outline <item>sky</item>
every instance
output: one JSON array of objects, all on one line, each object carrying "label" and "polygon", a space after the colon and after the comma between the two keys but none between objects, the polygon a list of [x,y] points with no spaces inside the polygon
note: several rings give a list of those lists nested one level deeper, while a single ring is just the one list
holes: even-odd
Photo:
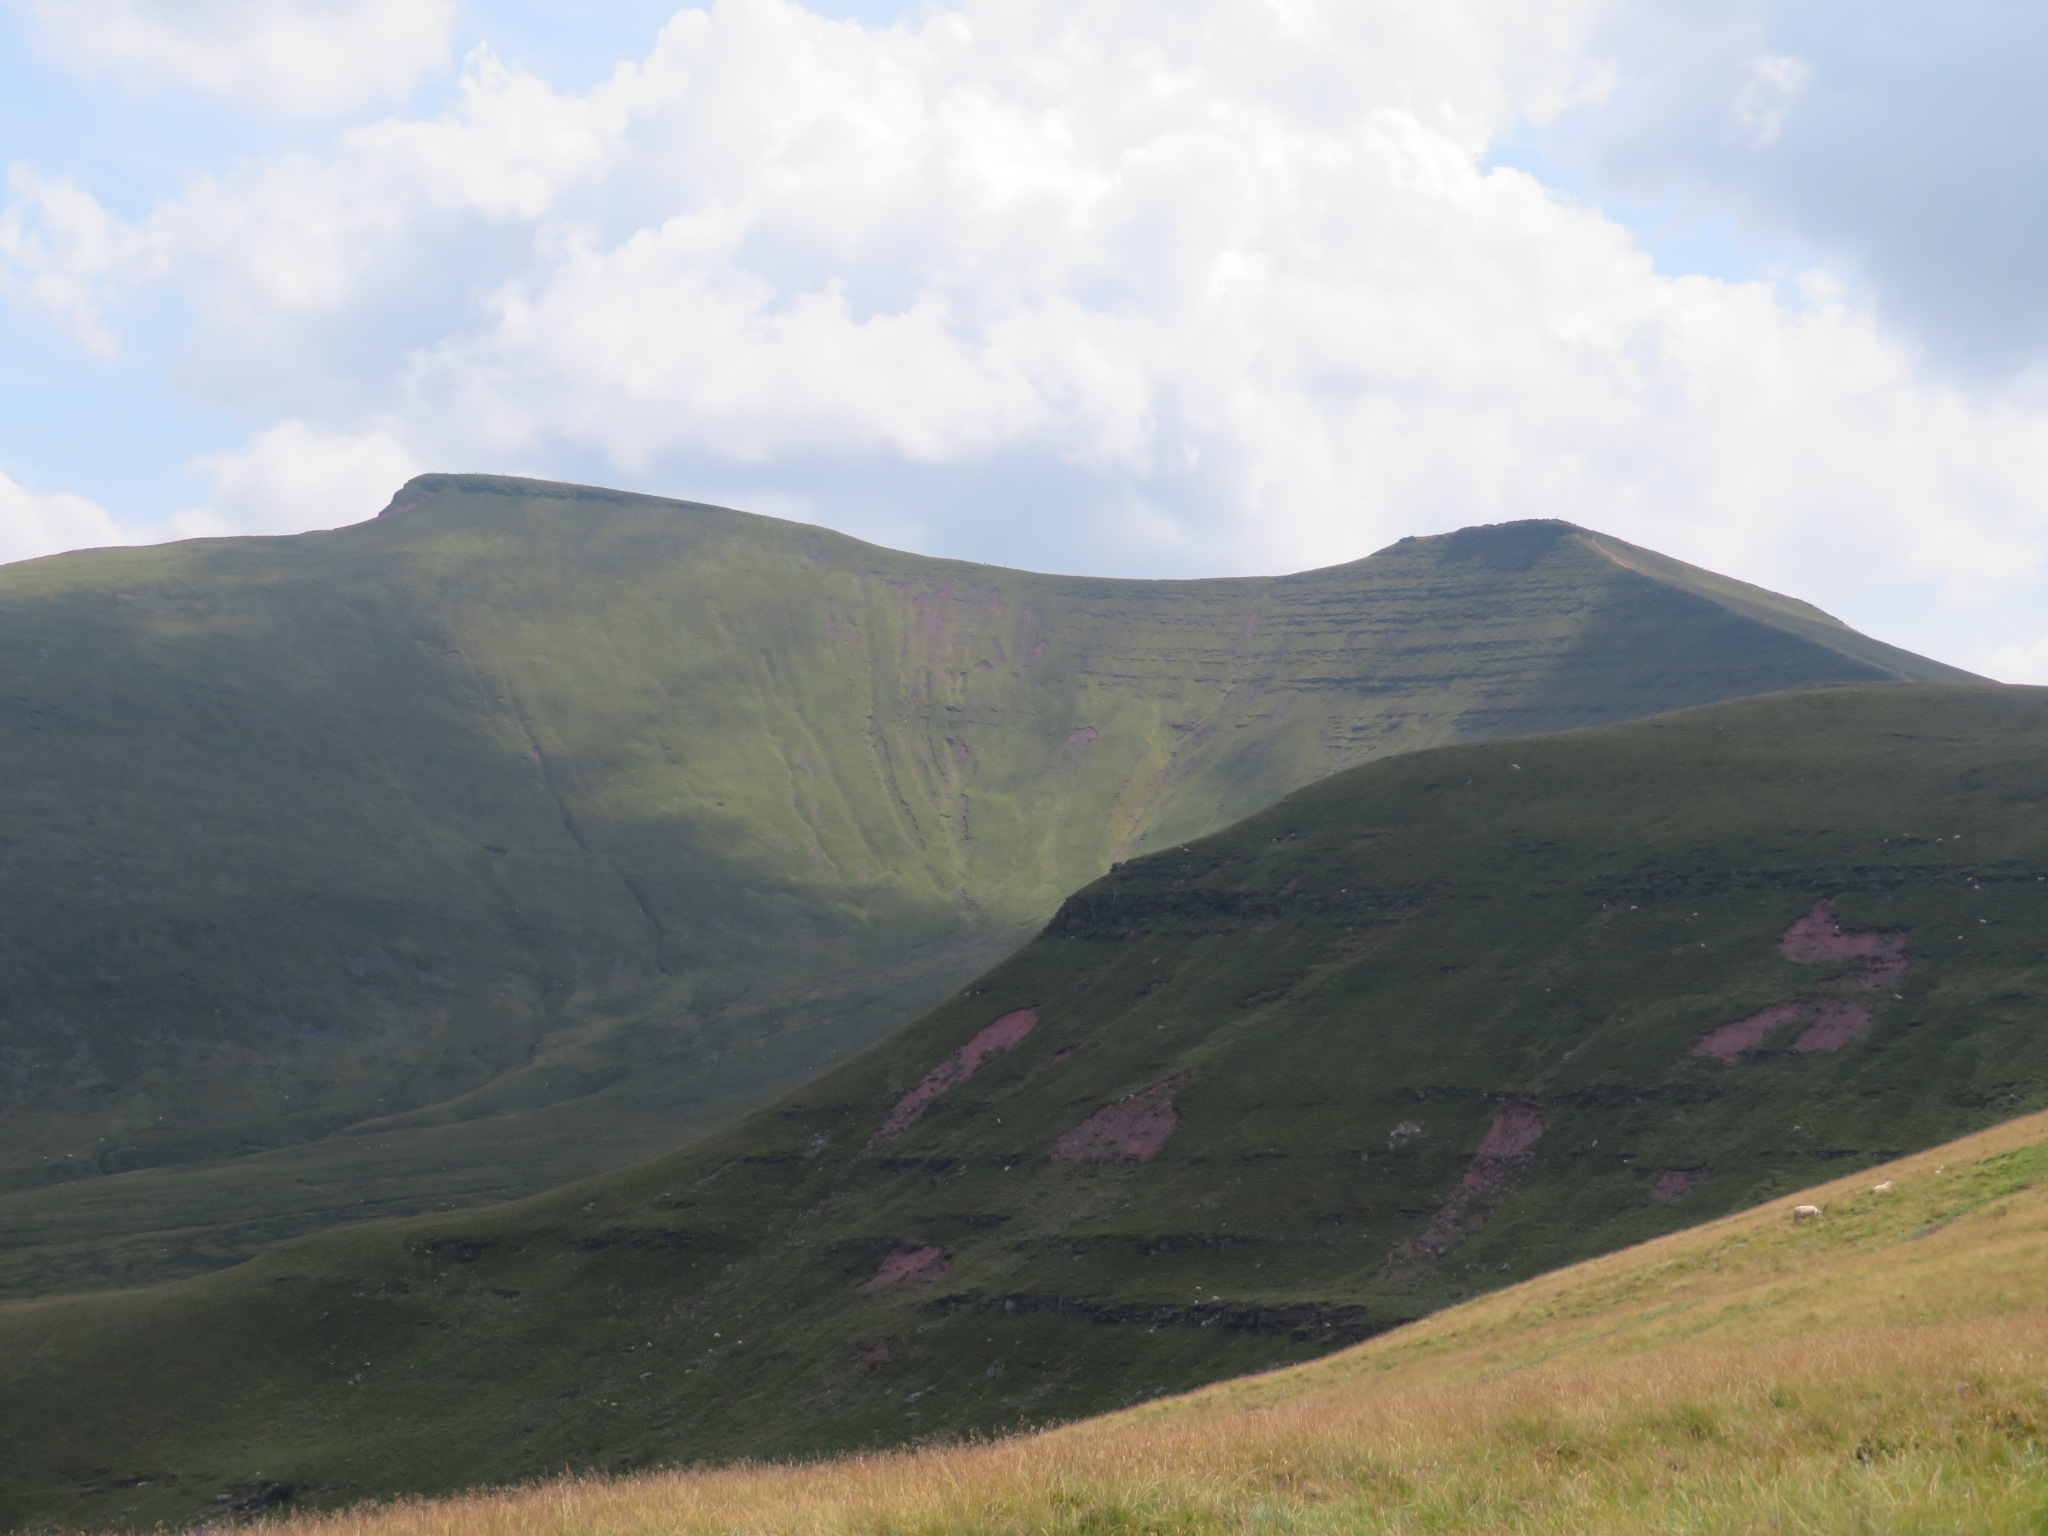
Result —
[{"label": "sky", "polygon": [[979,0],[718,0],[706,8],[617,0],[0,0],[0,560],[97,545],[333,527],[373,515],[411,473],[481,470],[626,487],[820,523],[893,547],[1043,570],[1133,576],[1264,574],[1356,559],[1403,536],[1523,517],[1561,517],[1808,600],[1880,638],[2007,681],[2048,683],[2048,102],[2048,10],[1991,0]]}]

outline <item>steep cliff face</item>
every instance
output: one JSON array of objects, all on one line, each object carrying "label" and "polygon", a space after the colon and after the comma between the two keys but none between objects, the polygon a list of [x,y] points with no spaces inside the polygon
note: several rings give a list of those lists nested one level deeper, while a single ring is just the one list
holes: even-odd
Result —
[{"label": "steep cliff face", "polygon": [[[1871,686],[1784,693],[1593,730],[1408,753],[1323,779],[1223,832],[1129,860],[1064,902],[1040,935],[904,1031],[689,1148],[527,1201],[319,1233],[223,1273],[147,1290],[0,1306],[0,1429],[16,1519],[191,1519],[218,1493],[270,1477],[308,1503],[511,1479],[556,1468],[800,1454],[1071,1417],[1322,1352],[1493,1287],[1754,1203],[2048,1104],[2048,795],[2048,689]],[[140,1494],[122,1478],[176,1476]]]},{"label": "steep cliff face", "polygon": [[386,516],[336,532],[73,554],[0,569],[0,901],[0,1289],[61,1289],[205,1269],[308,1225],[524,1193],[682,1141],[839,1061],[937,1001],[1041,925],[1064,895],[1121,859],[1213,830],[1332,770],[1412,747],[1607,720],[1798,684],[1942,673],[1792,604],[1556,523],[1513,524],[1404,543],[1352,565],[1273,579],[1146,583],[1042,576],[893,553],[811,527],[655,498],[487,477],[426,476],[407,485]]}]

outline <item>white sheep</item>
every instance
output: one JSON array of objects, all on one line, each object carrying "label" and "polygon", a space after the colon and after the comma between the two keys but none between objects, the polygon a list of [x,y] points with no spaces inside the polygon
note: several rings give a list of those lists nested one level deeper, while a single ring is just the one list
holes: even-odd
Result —
[{"label": "white sheep", "polygon": [[1822,1212],[1819,1206],[1811,1204],[1803,1204],[1793,1207],[1791,1214],[1792,1218],[1795,1223],[1803,1222],[1815,1219],[1821,1216]]}]

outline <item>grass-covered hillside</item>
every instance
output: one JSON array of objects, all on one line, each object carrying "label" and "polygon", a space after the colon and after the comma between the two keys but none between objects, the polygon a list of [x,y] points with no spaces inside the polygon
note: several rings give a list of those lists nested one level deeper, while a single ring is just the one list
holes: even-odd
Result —
[{"label": "grass-covered hillside", "polygon": [[813,528],[697,505],[523,481],[441,476],[412,481],[385,516],[334,532],[77,553],[0,570],[0,1294],[101,1286],[209,1268],[312,1225],[520,1194],[671,1146],[814,1074],[932,1005],[1040,926],[1065,894],[1132,852],[1214,829],[1331,770],[1406,747],[1619,718],[1807,682],[1953,675],[1857,635],[1812,610],[1559,524],[1516,524],[1403,543],[1355,565],[1273,579],[1151,583],[1050,577],[898,554]]},{"label": "grass-covered hillside", "polygon": [[[1473,1301],[1332,1358],[1033,1437],[962,1449],[874,1455],[814,1466],[546,1483],[529,1489],[255,1525],[256,1536],[714,1536],[1033,1533],[1037,1536],[1231,1536],[1271,1530],[1313,1536],[1583,1536],[1928,1533],[2034,1536],[2048,1505],[2048,1319],[2039,1284],[2048,1244],[2048,1118],[2031,1116],[1988,1133]],[[1794,1199],[1820,1204],[1820,1218],[1792,1221]]]},{"label": "grass-covered hillside", "polygon": [[1333,1350],[1486,1291],[1936,1143],[2048,1103],[2048,690],[1877,686],[1796,692],[1575,733],[1413,752],[1328,778],[1217,834],[1128,862],[1068,900],[1042,936],[882,1045],[682,1152],[516,1204],[317,1234],[232,1270],[133,1293],[53,1298],[0,1307],[0,1425],[7,1515],[85,1524],[183,1519],[290,1491],[301,1504],[462,1487],[572,1468],[825,1452],[1083,1416]]}]

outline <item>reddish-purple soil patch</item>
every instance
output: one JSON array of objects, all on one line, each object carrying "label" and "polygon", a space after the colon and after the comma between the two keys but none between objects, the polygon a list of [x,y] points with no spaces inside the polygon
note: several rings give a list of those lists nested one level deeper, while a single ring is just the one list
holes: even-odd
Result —
[{"label": "reddish-purple soil patch", "polygon": [[870,1147],[902,1135],[942,1093],[970,1079],[993,1052],[1012,1048],[1033,1030],[1041,1010],[1032,1006],[1005,1014],[976,1034],[897,1101],[870,1142]]},{"label": "reddish-purple soil patch", "polygon": [[1780,941],[1780,951],[1789,959],[1810,965],[1860,960],[1865,984],[1875,986],[1880,979],[1899,974],[1907,968],[1906,935],[1842,929],[1837,919],[1834,899],[1822,899],[1786,930]]},{"label": "reddish-purple soil patch", "polygon": [[856,1348],[856,1361],[870,1370],[880,1369],[894,1362],[893,1348],[895,1338],[889,1337],[868,1342]]},{"label": "reddish-purple soil patch", "polygon": [[1706,1167],[1668,1168],[1662,1171],[1651,1190],[1651,1196],[1655,1201],[1666,1202],[1677,1199],[1690,1192],[1705,1181],[1711,1170]]},{"label": "reddish-purple soil patch", "polygon": [[1157,1155],[1178,1126],[1179,1116],[1172,1099],[1172,1092],[1192,1077],[1192,1071],[1182,1071],[1100,1109],[1054,1142],[1050,1156],[1055,1160],[1129,1163],[1145,1162]]},{"label": "reddish-purple soil patch", "polygon": [[1367,957],[1389,942],[1399,930],[1395,925],[1363,934],[1351,942],[1339,953],[1338,960],[1343,963],[1351,963]]},{"label": "reddish-purple soil patch", "polygon": [[1463,1181],[1463,1186],[1471,1186],[1482,1180],[1482,1170],[1488,1166],[1518,1157],[1527,1152],[1542,1135],[1544,1127],[1534,1107],[1525,1101],[1510,1101],[1499,1111],[1475,1153]]},{"label": "reddish-purple soil patch", "polygon": [[1869,1030],[1872,1020],[1872,1009],[1869,1004],[1843,1001],[1821,1003],[1814,1021],[1793,1043],[1791,1049],[1796,1052],[1838,1049]]},{"label": "reddish-purple soil patch", "polygon": [[1873,1012],[1871,1005],[1841,999],[1841,991],[1874,991],[1893,982],[1909,968],[1906,934],[1845,930],[1838,920],[1835,899],[1821,899],[1784,931],[1778,948],[1785,957],[1801,964],[1847,964],[1849,968],[1821,983],[1816,995],[1774,1005],[1712,1031],[1694,1046],[1691,1054],[1731,1062],[1762,1045],[1769,1034],[1793,1022],[1811,1021],[1790,1047],[1795,1053],[1838,1049],[1869,1031]]},{"label": "reddish-purple soil patch", "polygon": [[1067,739],[1069,744],[1085,745],[1091,743],[1098,738],[1099,733],[1094,727],[1085,725],[1076,728],[1071,731]]},{"label": "reddish-purple soil patch", "polygon": [[950,1267],[951,1257],[941,1246],[933,1245],[913,1250],[901,1249],[885,1258],[877,1274],[860,1287],[863,1292],[874,1293],[897,1286],[918,1287],[929,1285],[945,1274]]},{"label": "reddish-purple soil patch", "polygon": [[1806,1002],[1791,1002],[1773,1005],[1745,1018],[1719,1027],[1700,1040],[1692,1049],[1691,1055],[1733,1062],[1744,1053],[1759,1047],[1770,1033],[1804,1017],[1814,1006]]},{"label": "reddish-purple soil patch", "polygon": [[1421,1236],[1397,1249],[1389,1263],[1421,1257],[1441,1258],[1485,1222],[1493,1204],[1509,1189],[1528,1161],[1528,1154],[1545,1129],[1536,1108],[1524,1100],[1511,1100],[1499,1111],[1473,1155],[1456,1189]]}]

